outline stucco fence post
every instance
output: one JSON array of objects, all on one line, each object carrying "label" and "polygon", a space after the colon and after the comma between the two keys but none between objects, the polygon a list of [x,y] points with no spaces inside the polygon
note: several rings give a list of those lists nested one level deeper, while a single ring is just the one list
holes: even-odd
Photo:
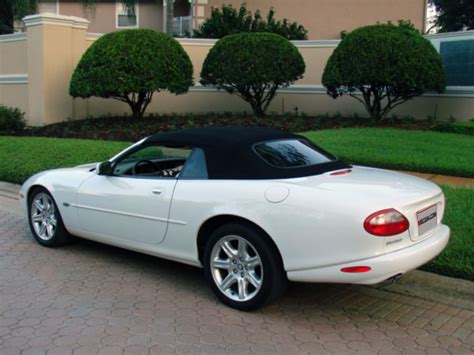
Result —
[{"label": "stucco fence post", "polygon": [[86,33],[89,22],[82,18],[49,14],[41,14],[24,17],[24,22],[27,30],[28,84],[28,120],[30,125],[44,125],[62,121],[75,115],[74,99],[69,95],[69,83],[73,70],[86,48]]}]

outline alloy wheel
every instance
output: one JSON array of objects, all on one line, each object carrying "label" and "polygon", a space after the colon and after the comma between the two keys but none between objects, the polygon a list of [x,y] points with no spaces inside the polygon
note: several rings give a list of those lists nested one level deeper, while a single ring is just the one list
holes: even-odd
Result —
[{"label": "alloy wheel", "polygon": [[257,295],[262,285],[263,279],[263,272],[262,261],[260,256],[253,245],[244,238],[234,235],[229,235],[221,238],[214,246],[211,253],[210,268],[213,279],[219,290],[226,296],[232,300],[242,302],[249,301]]},{"label": "alloy wheel", "polygon": [[39,238],[45,241],[48,241],[55,235],[57,227],[57,220],[56,209],[54,203],[52,199],[48,194],[41,192],[35,196],[31,203],[30,212],[31,220],[34,230]]}]

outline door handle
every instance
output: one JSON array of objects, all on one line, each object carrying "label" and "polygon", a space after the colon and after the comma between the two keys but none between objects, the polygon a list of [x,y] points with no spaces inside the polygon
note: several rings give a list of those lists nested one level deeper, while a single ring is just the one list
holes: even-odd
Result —
[{"label": "door handle", "polygon": [[154,195],[161,195],[163,194],[163,190],[161,189],[153,189],[152,192]]}]

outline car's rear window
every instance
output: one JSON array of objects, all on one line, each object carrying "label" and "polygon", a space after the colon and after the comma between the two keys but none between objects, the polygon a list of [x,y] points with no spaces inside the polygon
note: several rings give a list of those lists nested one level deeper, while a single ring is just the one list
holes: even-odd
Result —
[{"label": "car's rear window", "polygon": [[337,160],[333,156],[313,146],[308,142],[296,139],[288,139],[286,140],[281,140],[269,141],[255,144],[254,147],[255,152],[266,162],[271,165],[280,168],[295,168],[316,165],[331,162]]}]

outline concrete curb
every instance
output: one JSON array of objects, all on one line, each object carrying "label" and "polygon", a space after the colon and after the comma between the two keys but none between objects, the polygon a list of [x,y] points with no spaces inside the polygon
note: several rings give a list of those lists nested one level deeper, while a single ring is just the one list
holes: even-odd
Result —
[{"label": "concrete curb", "polygon": [[9,198],[15,199],[19,200],[19,196],[18,196],[21,186],[16,184],[5,182],[0,181],[0,195]]},{"label": "concrete curb", "polygon": [[469,310],[474,311],[474,282],[440,275],[429,272],[419,270],[415,270],[402,276],[397,284],[383,285],[376,288],[393,293],[420,298],[426,300]]}]

